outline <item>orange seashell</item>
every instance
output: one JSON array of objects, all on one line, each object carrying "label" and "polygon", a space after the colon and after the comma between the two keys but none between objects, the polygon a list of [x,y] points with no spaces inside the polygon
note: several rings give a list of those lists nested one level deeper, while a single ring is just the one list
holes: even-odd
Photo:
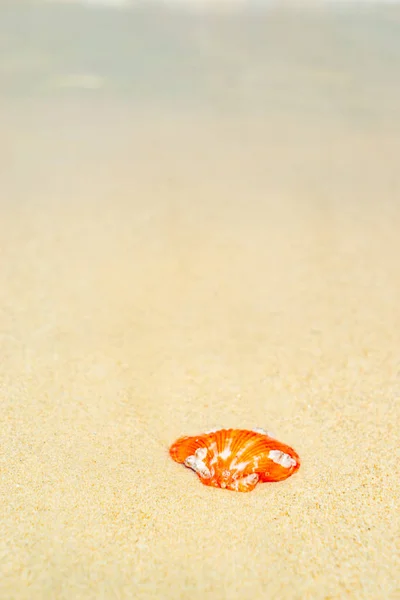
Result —
[{"label": "orange seashell", "polygon": [[170,448],[170,455],[176,462],[181,463],[195,471],[203,484],[241,492],[249,492],[260,482],[273,482],[285,480],[300,468],[300,460],[298,454],[290,447],[274,439],[271,434],[261,429],[248,430],[232,429],[222,429],[191,437],[180,437]]}]

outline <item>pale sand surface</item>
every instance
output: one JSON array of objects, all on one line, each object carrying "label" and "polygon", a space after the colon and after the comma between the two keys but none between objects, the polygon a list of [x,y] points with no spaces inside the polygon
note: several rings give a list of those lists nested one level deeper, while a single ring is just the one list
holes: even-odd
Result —
[{"label": "pale sand surface", "polygon": [[[397,15],[375,22],[377,36],[366,56],[372,24],[362,19],[347,62],[341,58],[345,41],[325,21],[317,28],[305,18],[297,40],[285,35],[290,19],[277,16],[272,60],[268,48],[241,38],[243,53],[238,51],[234,25],[203,25],[196,31],[209,52],[208,106],[201,107],[197,91],[168,81],[179,94],[156,102],[157,94],[149,85],[147,110],[126,85],[121,91],[54,89],[43,84],[42,73],[23,62],[11,37],[28,44],[32,59],[35,36],[23,34],[27,15],[7,13],[8,64],[3,57],[1,110],[0,329],[0,440],[0,597],[5,600],[224,599],[399,599],[399,543],[400,247],[400,95],[397,81],[400,38],[393,35]],[[301,454],[302,468],[284,483],[259,485],[251,494],[239,494],[203,487],[193,473],[169,460],[168,447],[176,437],[219,426],[267,427]],[[240,87],[233,75],[238,64],[247,73],[258,57],[265,88]],[[45,13],[47,31],[54,31],[56,17]],[[64,68],[63,75],[77,72],[76,62]],[[293,48],[285,54],[276,59],[278,47]]]}]

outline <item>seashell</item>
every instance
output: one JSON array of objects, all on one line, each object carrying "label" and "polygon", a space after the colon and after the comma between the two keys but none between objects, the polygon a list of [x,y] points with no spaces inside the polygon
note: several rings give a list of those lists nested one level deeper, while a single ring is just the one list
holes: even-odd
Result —
[{"label": "seashell", "polygon": [[254,430],[222,429],[191,437],[186,436],[178,439],[170,448],[170,456],[177,462],[182,464],[196,472],[199,478],[204,485],[228,489],[233,491],[248,492],[255,488],[258,482],[275,482],[285,480],[300,468],[300,460],[298,454],[290,447],[276,440],[269,433],[264,430],[258,428]]}]

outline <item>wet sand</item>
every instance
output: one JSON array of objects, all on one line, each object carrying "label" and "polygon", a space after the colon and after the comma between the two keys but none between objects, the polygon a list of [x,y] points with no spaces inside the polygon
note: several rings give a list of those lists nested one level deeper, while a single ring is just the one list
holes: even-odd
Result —
[{"label": "wet sand", "polygon": [[[225,18],[114,12],[57,7],[0,8],[0,160],[0,244],[1,442],[0,597],[11,600],[169,599],[390,600],[400,597],[399,574],[400,278],[400,83],[400,17],[396,7],[344,12],[271,13],[241,21]],[[215,426],[264,427],[300,452],[302,469],[285,483],[259,485],[250,495],[206,488],[193,473],[170,460],[167,447],[180,435],[198,433]]]}]

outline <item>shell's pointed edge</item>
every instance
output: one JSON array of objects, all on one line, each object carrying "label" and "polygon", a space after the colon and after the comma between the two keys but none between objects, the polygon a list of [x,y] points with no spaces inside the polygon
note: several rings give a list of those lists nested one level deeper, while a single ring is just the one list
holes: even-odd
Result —
[{"label": "shell's pointed edge", "polygon": [[253,432],[262,434],[267,436],[271,438],[275,438],[274,434],[273,433],[262,428],[256,427],[252,429]]},{"label": "shell's pointed edge", "polygon": [[241,492],[248,492],[254,489],[259,482],[276,482],[285,480],[297,471],[300,467],[300,458],[294,449],[287,445],[278,441],[273,435],[264,429],[257,428],[252,430],[238,429],[224,429],[212,430],[196,436],[185,436],[178,439],[172,444],[169,450],[170,455],[173,460],[184,465],[194,471],[204,485]]}]

